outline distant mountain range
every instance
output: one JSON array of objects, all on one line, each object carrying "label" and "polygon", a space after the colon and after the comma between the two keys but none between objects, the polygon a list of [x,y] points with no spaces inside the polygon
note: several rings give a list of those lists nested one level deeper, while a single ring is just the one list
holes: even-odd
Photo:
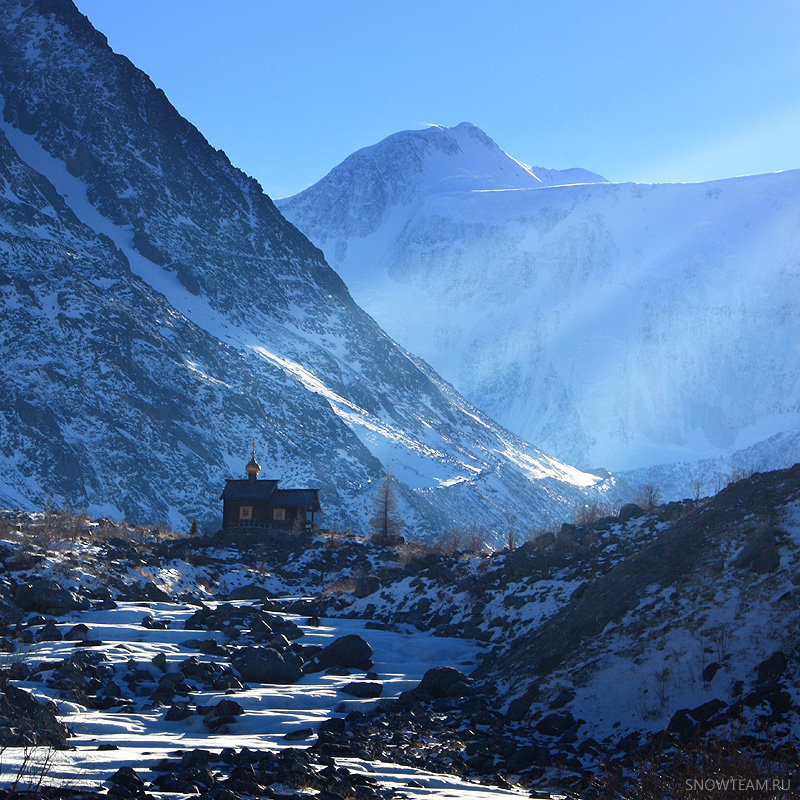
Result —
[{"label": "distant mountain range", "polygon": [[3,104],[0,131],[0,504],[33,507],[52,500],[136,520],[186,526],[193,516],[212,526],[220,515],[219,496],[225,477],[241,475],[254,435],[264,477],[280,478],[283,486],[320,486],[324,524],[363,531],[376,484],[391,470],[411,535],[434,536],[447,526],[481,526],[489,538],[501,536],[512,518],[520,528],[569,518],[579,504],[616,496],[613,480],[574,469],[545,455],[478,412],[428,366],[395,344],[358,305],[316,247],[283,217],[255,180],[241,173],[172,107],[163,93],[125,58],[112,52],[105,39],[68,0],[10,0],[0,6],[0,86]]},{"label": "distant mountain range", "polygon": [[319,246],[362,306],[401,344],[424,359],[479,408],[526,440],[586,469],[601,464],[634,482],[654,481],[670,496],[712,492],[730,473],[785,466],[800,460],[800,171],[794,171],[696,184],[666,185],[612,184],[586,170],[549,170],[521,165],[472,124],[402,132],[355,153],[307,190],[277,203],[282,212]]}]

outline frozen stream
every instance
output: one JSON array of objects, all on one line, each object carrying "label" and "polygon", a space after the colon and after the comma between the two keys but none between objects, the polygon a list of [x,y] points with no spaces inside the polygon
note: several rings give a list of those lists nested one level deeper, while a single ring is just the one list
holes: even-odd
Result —
[{"label": "frozen stream", "polygon": [[[75,735],[68,741],[74,749],[57,753],[52,775],[67,784],[89,786],[105,779],[123,765],[132,765],[147,782],[157,775],[150,768],[173,751],[200,748],[219,750],[226,748],[276,749],[307,746],[315,740],[295,742],[285,740],[284,735],[300,728],[317,727],[324,719],[356,709],[368,710],[376,701],[351,698],[339,690],[357,676],[318,673],[304,676],[298,683],[286,686],[250,684],[250,688],[231,693],[200,691],[191,696],[198,705],[212,705],[224,697],[236,700],[246,711],[225,734],[210,733],[197,713],[183,721],[165,722],[165,708],[146,709],[150,698],[137,705],[137,713],[89,710],[56,696],[58,691],[39,683],[18,683],[40,697],[54,699],[61,717]],[[63,617],[59,627],[64,634],[79,620],[89,627],[89,638],[104,642],[91,650],[100,650],[113,665],[123,668],[131,658],[145,666],[157,653],[165,653],[169,670],[193,654],[201,660],[214,660],[180,645],[188,639],[215,638],[223,644],[226,635],[211,631],[183,630],[183,624],[197,607],[165,603],[121,603],[116,610],[92,610]],[[327,645],[336,638],[353,632],[362,636],[374,647],[373,667],[384,687],[382,698],[395,697],[402,691],[415,687],[427,669],[442,664],[470,672],[480,651],[472,641],[434,637],[413,629],[401,632],[366,629],[364,621],[323,619],[319,627],[305,626],[305,618],[281,614],[303,628],[302,644]],[[524,792],[503,790],[398,765],[337,758],[338,762],[352,770],[367,772],[386,786],[393,786],[410,798],[492,798],[529,796]],[[32,662],[67,658],[75,652],[75,642],[65,641],[33,644],[24,658]],[[156,620],[171,619],[170,628],[153,630],[142,627],[142,619],[149,614]],[[4,754],[6,770],[12,768],[14,755]],[[101,746],[115,745],[117,750],[97,750]],[[407,787],[411,779],[422,786]]]}]

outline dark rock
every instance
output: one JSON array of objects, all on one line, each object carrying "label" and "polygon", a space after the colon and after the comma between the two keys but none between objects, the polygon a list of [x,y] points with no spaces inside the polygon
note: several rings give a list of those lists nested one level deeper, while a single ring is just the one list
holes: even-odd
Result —
[{"label": "dark rock", "polygon": [[536,730],[543,735],[552,737],[561,736],[575,724],[575,720],[571,713],[567,712],[565,713],[552,713],[544,717],[536,726]]},{"label": "dark rock", "polygon": [[39,630],[36,639],[41,642],[48,641],[62,641],[62,634],[56,625],[51,620]]},{"label": "dark rock", "polygon": [[621,522],[625,522],[631,519],[643,516],[646,512],[638,505],[634,503],[628,503],[623,505],[619,512],[618,517]]},{"label": "dark rock", "polygon": [[192,708],[186,703],[179,702],[172,705],[170,707],[163,718],[168,721],[180,721],[185,719],[192,715]]},{"label": "dark rock", "polygon": [[419,694],[427,695],[436,698],[463,696],[472,681],[459,670],[449,667],[439,666],[428,670],[414,691]]},{"label": "dark rock", "polygon": [[89,627],[82,623],[79,623],[71,628],[64,636],[64,640],[75,641],[88,641]]},{"label": "dark rock", "polygon": [[335,666],[342,667],[357,667],[368,661],[373,653],[372,647],[361,637],[355,634],[349,634],[336,640],[325,648],[304,668],[307,673],[317,672],[325,670]]},{"label": "dark rock", "polygon": [[26,584],[18,585],[14,595],[14,604],[24,611],[37,611],[57,614],[61,612],[85,610],[89,608],[91,604],[87,598],[79,597],[71,591],[61,588],[55,581],[45,580],[37,580]]},{"label": "dark rock", "polygon": [[723,666],[717,662],[712,662],[705,667],[702,673],[702,677],[704,682],[709,683],[711,682],[719,670]]},{"label": "dark rock", "polygon": [[355,681],[347,684],[340,689],[344,693],[359,698],[374,698],[379,697],[382,693],[383,687],[382,683],[370,681]]},{"label": "dark rock", "polygon": [[354,594],[356,598],[363,598],[375,593],[381,588],[381,583],[379,578],[375,575],[363,575],[357,579],[354,590]]},{"label": "dark rock", "polygon": [[41,704],[29,693],[3,679],[0,685],[3,695],[0,701],[0,746],[8,746],[15,747],[33,745],[46,745],[59,749],[65,749],[69,731],[56,717],[56,708],[54,703]]},{"label": "dark rock", "polygon": [[773,683],[781,677],[787,668],[788,662],[787,656],[782,651],[776,651],[768,658],[757,665],[758,681],[759,684]]},{"label": "dark rock", "polygon": [[151,659],[151,663],[153,663],[156,667],[162,671],[166,671],[167,667],[167,661],[165,653],[160,652]]},{"label": "dark rock", "polygon": [[773,572],[780,564],[780,556],[776,539],[776,531],[771,528],[765,528],[752,535],[751,539],[746,543],[733,563],[735,567],[746,569],[759,574]]},{"label": "dark rock", "polygon": [[300,728],[289,732],[284,735],[283,739],[287,741],[299,741],[306,740],[314,736],[314,732],[313,728],[307,727],[305,728]]},{"label": "dark rock", "polygon": [[271,684],[289,684],[297,682],[303,674],[298,664],[286,659],[281,653],[272,648],[247,647],[239,651],[232,660],[232,664],[244,681],[256,683]]},{"label": "dark rock", "polygon": [[108,793],[120,798],[133,798],[144,794],[144,782],[132,768],[128,766],[123,766],[106,781],[111,785]]}]

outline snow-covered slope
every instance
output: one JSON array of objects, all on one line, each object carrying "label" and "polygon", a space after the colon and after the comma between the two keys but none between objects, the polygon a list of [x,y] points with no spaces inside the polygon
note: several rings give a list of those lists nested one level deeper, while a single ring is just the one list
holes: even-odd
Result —
[{"label": "snow-covered slope", "polygon": [[[562,175],[531,170],[550,184],[579,182],[583,185],[541,185],[475,128],[463,126],[402,133],[349,158],[313,187],[278,204],[286,216],[322,248],[358,300],[394,338],[427,361],[481,409],[524,438],[582,466],[601,464],[618,471],[711,458],[722,473],[743,461],[730,455],[749,447],[757,468],[782,466],[800,458],[798,438],[800,388],[796,367],[800,353],[800,171],[688,185],[609,184],[590,174]],[[676,493],[686,492],[698,476],[678,466],[654,472]],[[754,446],[781,433],[780,447]],[[435,148],[429,142],[441,138],[452,146]],[[713,490],[713,478],[705,476],[704,492]]]},{"label": "snow-covered slope", "polygon": [[0,134],[0,503],[28,506],[51,500],[138,519],[184,525],[188,519],[214,520],[224,477],[241,473],[251,435],[256,437],[265,473],[288,484],[321,486],[325,524],[362,529],[375,483],[388,467],[395,474],[410,532],[428,536],[445,524],[505,525],[509,513],[528,525],[569,516],[576,505],[607,493],[612,483],[549,459],[476,411],[433,371],[400,348],[353,301],[341,280],[307,238],[286,222],[256,182],[234,168],[223,152],[214,150],[140,70],[115,53],[69,1],[21,0],[0,5],[0,87],[4,106]]}]

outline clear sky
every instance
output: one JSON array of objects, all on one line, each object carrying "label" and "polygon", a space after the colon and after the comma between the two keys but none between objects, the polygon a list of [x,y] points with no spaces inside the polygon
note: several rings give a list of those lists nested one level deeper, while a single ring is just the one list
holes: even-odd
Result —
[{"label": "clear sky", "polygon": [[308,0],[76,0],[76,4],[108,38],[111,46],[149,74],[177,108],[238,166],[258,179],[273,198],[291,194],[315,182],[350,153],[399,130],[470,121],[482,128],[506,151],[525,163],[554,168],[585,167],[616,181],[692,181],[800,167],[800,2],[786,1],[693,0],[606,2],[595,0],[458,0]]}]

